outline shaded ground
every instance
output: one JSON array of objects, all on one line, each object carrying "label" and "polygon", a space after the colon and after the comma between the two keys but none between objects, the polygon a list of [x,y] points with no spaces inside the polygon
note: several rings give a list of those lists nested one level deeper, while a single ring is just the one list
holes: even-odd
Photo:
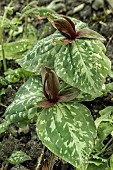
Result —
[{"label": "shaded ground", "polygon": [[[48,164],[55,163],[53,170],[73,170],[74,168],[69,164],[64,162],[57,158],[55,162],[51,159],[53,155],[45,148],[43,146],[39,140],[38,141],[37,136],[35,130],[35,125],[32,124],[28,133],[26,134],[20,132],[20,134],[14,125],[10,127],[9,131],[4,134],[0,135],[0,164],[1,170],[5,170],[5,169],[2,169],[4,161],[10,156],[13,150],[21,150],[25,151],[30,157],[31,155],[32,161],[27,161],[25,162],[21,165],[14,166],[10,164],[6,167],[6,170],[22,170],[40,170],[36,169],[37,165],[37,160],[41,155],[42,151],[44,151],[42,158],[40,169],[45,170],[49,170],[48,169],[46,165]],[[62,0],[62,2],[57,2],[54,7],[57,12],[60,13],[67,15],[72,16],[84,22],[87,22],[90,28],[95,30],[101,34],[106,38],[106,42],[105,43],[107,50],[107,55],[110,59],[112,62],[112,70],[113,68],[113,9],[110,8],[109,3],[106,2],[108,1],[104,1],[103,0],[104,4],[97,4],[96,6],[93,0]],[[99,98],[91,102],[84,102],[92,112],[94,118],[96,118],[98,114],[99,110],[100,110],[106,107],[106,106],[113,105],[112,95],[111,97],[109,93],[108,96],[107,96],[103,98]],[[12,86],[5,94],[2,99],[2,103],[6,106],[8,106],[12,101],[16,92],[23,81],[10,85]],[[33,23],[40,32],[42,31],[43,25],[48,24],[47,21],[43,20],[45,21],[38,21],[34,23]],[[24,5],[24,1],[23,0],[20,0],[16,1],[15,13]],[[42,1],[40,0],[39,3],[40,6],[46,5],[46,6],[50,4],[51,0],[44,0]],[[8,4],[10,0],[3,0],[0,2],[1,8],[2,12],[4,7],[4,6]],[[0,114],[1,118],[0,118],[2,121],[2,116],[5,110],[5,106],[0,106]],[[108,156],[113,152],[113,148],[111,148],[109,154],[108,152]],[[108,78],[106,82],[110,82],[113,81],[113,80]],[[1,68],[1,75],[3,74],[3,70]],[[8,63],[10,64],[14,61],[12,61]]]}]

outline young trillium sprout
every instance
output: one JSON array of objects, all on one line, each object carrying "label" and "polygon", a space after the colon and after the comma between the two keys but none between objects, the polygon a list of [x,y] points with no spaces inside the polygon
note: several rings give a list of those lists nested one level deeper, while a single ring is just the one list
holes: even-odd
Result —
[{"label": "young trillium sprout", "polygon": [[47,100],[41,101],[37,103],[37,105],[38,107],[47,108],[51,107],[57,103],[58,102],[67,102],[74,99],[78,94],[79,96],[79,90],[72,87],[69,88],[64,91],[65,92],[59,93],[60,87],[59,79],[58,78],[56,74],[53,70],[48,67],[41,66],[41,71],[42,81],[44,96],[45,96]]},{"label": "young trillium sprout", "polygon": [[61,40],[66,43],[70,43],[77,38],[87,38],[96,39],[102,41],[102,42],[106,40],[105,39],[103,36],[96,32],[88,28],[84,28],[78,31],[76,31],[75,25],[70,18],[67,17],[62,15],[54,15],[54,16],[50,14],[49,13],[47,17],[49,21],[50,21],[54,28],[61,32],[61,34],[65,36],[66,38],[65,40]]}]

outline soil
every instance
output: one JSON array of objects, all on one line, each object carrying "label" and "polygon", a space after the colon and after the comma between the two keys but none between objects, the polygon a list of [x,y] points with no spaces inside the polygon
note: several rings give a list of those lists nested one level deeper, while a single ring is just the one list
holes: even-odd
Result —
[{"label": "soil", "polygon": [[[52,161],[52,156],[54,157],[50,151],[42,145],[41,141],[37,137],[35,130],[35,125],[31,124],[28,133],[19,132],[17,128],[13,125],[11,125],[10,129],[6,132],[0,135],[0,164],[1,170],[43,170],[48,170],[48,166]],[[103,35],[106,39],[105,45],[107,49],[106,54],[110,59],[112,63],[112,71],[113,69],[113,10],[110,6],[108,2],[103,0],[104,4],[100,4],[96,5],[94,0],[60,0],[55,6],[61,3],[55,10],[59,13],[70,16],[72,16],[88,24],[90,28],[98,32]],[[0,106],[0,121],[2,121],[5,110],[8,105],[12,102],[16,92],[20,86],[24,82],[22,80],[14,84],[10,84],[10,86],[7,90],[7,86],[2,86],[8,91],[2,96],[1,103],[4,104]],[[99,111],[107,106],[113,105],[113,102],[111,94],[109,94],[102,98],[98,98],[91,102],[83,102],[91,111],[94,119],[98,116]],[[32,159],[31,161],[27,161],[19,165],[15,166],[11,164],[6,165],[5,161],[11,154],[14,150],[22,150],[28,154]],[[74,167],[58,158],[56,158],[54,164],[53,170],[74,170]],[[47,20],[42,21],[37,21],[33,23],[38,30],[42,31],[43,25],[48,24]],[[25,4],[24,0],[17,0],[15,4],[15,9],[14,16],[18,10]],[[0,9],[2,15],[5,5],[6,7],[10,0],[1,0],[0,3],[1,8]],[[52,0],[39,0],[39,6],[46,6],[50,4]],[[38,159],[42,154],[42,158],[40,168],[38,169],[37,168]],[[108,77],[106,80],[106,83],[113,82],[113,79]],[[108,152],[107,156],[110,156],[113,151],[113,147],[111,147],[109,152]],[[14,61],[8,61],[8,65],[10,68]],[[1,67],[0,75],[3,76],[3,68]],[[15,66],[18,67],[18,65]]]}]

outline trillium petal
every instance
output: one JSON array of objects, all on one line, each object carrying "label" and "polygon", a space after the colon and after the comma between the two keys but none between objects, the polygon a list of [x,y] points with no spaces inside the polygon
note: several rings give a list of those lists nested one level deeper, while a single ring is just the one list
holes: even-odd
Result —
[{"label": "trillium petal", "polygon": [[68,38],[73,39],[77,38],[76,37],[75,25],[74,24],[69,18],[63,15],[54,15],[48,14],[47,17],[49,21],[50,21],[54,28],[58,30],[64,35]]},{"label": "trillium petal", "polygon": [[67,21],[69,20],[63,19],[55,19],[54,22],[55,25],[58,30],[64,35],[68,38],[73,39],[77,38],[76,37],[76,33],[75,30],[70,22]]},{"label": "trillium petal", "polygon": [[68,21],[72,27],[73,29],[74,32],[75,30],[75,25],[71,20],[71,18],[70,20],[67,16],[66,18],[64,15],[62,17]]},{"label": "trillium petal", "polygon": [[58,78],[54,71],[48,67],[42,67],[41,70],[42,80],[43,84],[44,92],[45,97],[50,101],[56,101],[58,97],[59,88],[60,86]]}]

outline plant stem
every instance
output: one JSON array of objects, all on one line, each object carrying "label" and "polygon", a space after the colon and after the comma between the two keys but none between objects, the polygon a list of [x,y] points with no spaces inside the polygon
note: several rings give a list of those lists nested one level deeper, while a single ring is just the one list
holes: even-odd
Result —
[{"label": "plant stem", "polygon": [[2,50],[2,54],[3,60],[4,71],[7,71],[7,66],[6,61],[4,48],[4,44],[2,42],[1,46]]},{"label": "plant stem", "polygon": [[96,154],[98,155],[102,154],[112,141],[113,139],[113,138],[111,138],[101,151],[98,153]]},{"label": "plant stem", "polygon": [[41,154],[39,158],[38,157],[37,165],[35,169],[35,170],[39,170],[40,168],[41,163],[43,155],[44,155],[45,146],[43,146]]},{"label": "plant stem", "polygon": [[3,37],[3,33],[4,29],[3,24],[4,26],[4,21],[7,15],[7,8],[11,6],[13,2],[14,1],[11,1],[6,9],[5,9],[3,17],[1,24],[0,37],[1,47],[2,51],[3,63],[4,71],[8,70],[7,69],[6,61],[5,54],[4,46]]},{"label": "plant stem", "polygon": [[[18,22],[14,27],[13,31],[12,32],[9,36],[5,44],[6,45],[9,43],[14,33],[18,26]],[[26,15],[25,22],[25,26],[26,24],[27,25],[28,19],[28,17]],[[23,16],[22,16],[18,19],[21,20],[25,17]],[[28,5],[29,0],[26,0],[26,4]],[[26,31],[27,33],[27,28],[25,29]],[[27,27],[27,26],[26,26],[26,27]]]},{"label": "plant stem", "polygon": [[7,106],[1,103],[0,102],[0,106],[6,108],[7,108]]},{"label": "plant stem", "polygon": [[6,46],[8,44],[11,39],[13,35],[13,34],[17,28],[18,26],[18,25],[17,23],[14,27],[14,28],[12,32],[8,38],[5,44]]},{"label": "plant stem", "polygon": [[[24,32],[25,30],[25,35],[27,35],[27,28],[28,20],[28,16],[25,16],[25,25]],[[29,1],[30,0],[26,0],[26,7],[28,5]]]},{"label": "plant stem", "polygon": [[[18,26],[18,22],[14,27],[13,31],[12,32],[8,38],[5,44],[6,46],[8,44],[12,37],[14,33]],[[23,18],[23,16],[18,19],[20,20],[24,19]]]}]

